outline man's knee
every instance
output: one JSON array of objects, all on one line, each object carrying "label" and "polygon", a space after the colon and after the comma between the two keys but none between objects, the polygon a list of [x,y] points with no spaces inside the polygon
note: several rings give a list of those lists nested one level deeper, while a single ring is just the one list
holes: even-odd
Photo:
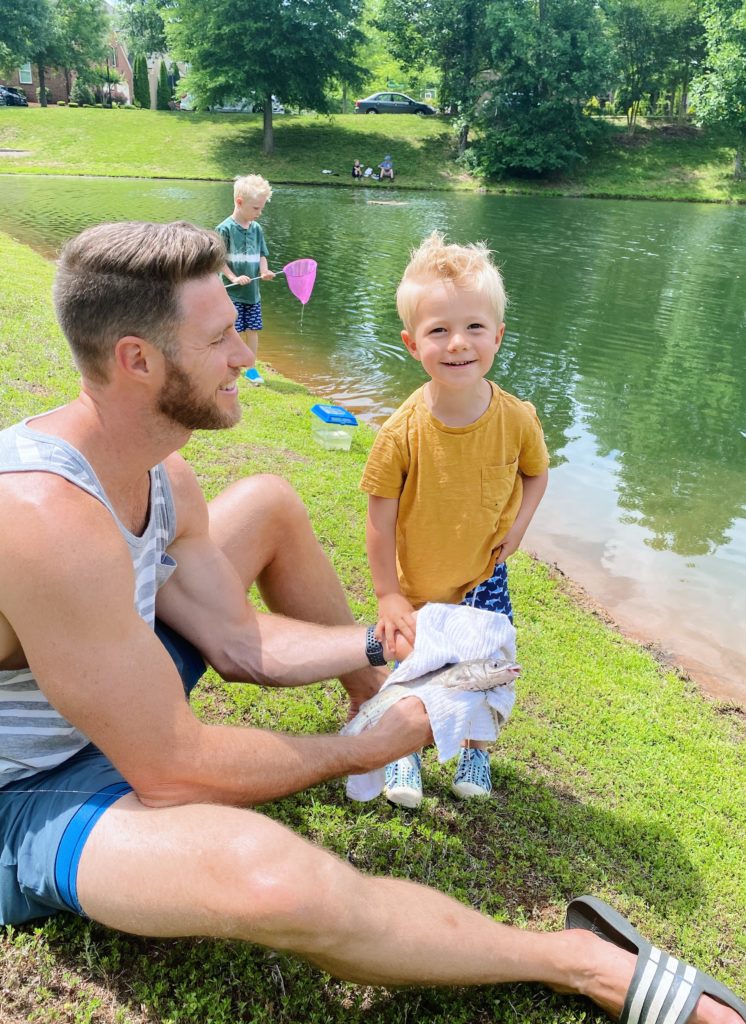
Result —
[{"label": "man's knee", "polygon": [[339,901],[347,898],[358,873],[343,861],[295,836],[286,837],[281,846],[259,854],[252,844],[234,844],[233,850],[223,849],[231,884],[221,888],[219,898],[224,913],[233,919],[233,935],[280,948],[318,951],[328,943],[336,942],[345,917]]},{"label": "man's knee", "polygon": [[224,493],[227,498],[245,510],[250,517],[260,515],[272,522],[281,519],[296,517],[309,518],[302,500],[290,483],[282,477],[272,474],[259,474],[243,478],[232,485]]}]

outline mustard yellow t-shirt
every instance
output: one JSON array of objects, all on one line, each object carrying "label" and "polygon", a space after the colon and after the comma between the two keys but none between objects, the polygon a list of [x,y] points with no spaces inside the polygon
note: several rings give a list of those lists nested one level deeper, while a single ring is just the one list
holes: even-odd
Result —
[{"label": "mustard yellow t-shirt", "polygon": [[402,592],[416,608],[429,601],[458,603],[472,587],[492,576],[499,542],[515,520],[522,500],[522,481],[518,469],[526,476],[537,476],[547,468],[549,460],[541,425],[532,403],[519,400],[490,381],[493,393],[489,407],[477,421],[465,427],[448,427],[435,418],[426,405],[423,388],[418,389],[381,427],[371,450],[361,483],[361,489],[374,496],[399,499],[396,533],[397,568]]}]

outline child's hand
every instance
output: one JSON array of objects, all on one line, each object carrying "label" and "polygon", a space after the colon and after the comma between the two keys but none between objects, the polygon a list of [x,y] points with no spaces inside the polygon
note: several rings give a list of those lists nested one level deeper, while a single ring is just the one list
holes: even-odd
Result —
[{"label": "child's hand", "polygon": [[268,269],[263,271],[260,276],[262,280],[272,280],[276,275],[276,273]]},{"label": "child's hand", "polygon": [[241,275],[235,279],[234,283],[238,285],[247,285],[251,280],[250,276],[245,275]]},{"label": "child's hand", "polygon": [[375,634],[378,640],[384,643],[389,650],[394,651],[397,646],[397,634],[401,635],[409,646],[414,644],[415,630],[415,623],[414,608],[404,596],[398,593],[392,593],[381,598],[379,602],[379,620],[376,626]]},{"label": "child's hand", "polygon": [[503,537],[498,556],[496,560],[497,563],[502,563],[519,548],[521,542],[525,531],[520,528],[516,529],[515,523]]}]

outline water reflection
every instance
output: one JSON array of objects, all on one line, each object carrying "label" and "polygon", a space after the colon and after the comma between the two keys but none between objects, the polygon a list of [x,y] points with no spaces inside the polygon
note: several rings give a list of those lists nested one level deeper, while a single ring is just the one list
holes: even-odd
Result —
[{"label": "water reflection", "polygon": [[[746,698],[746,656],[736,626],[746,620],[743,568],[746,561],[746,288],[741,271],[746,210],[710,206],[414,194],[363,187],[351,189],[278,188],[262,219],[275,267],[307,255],[319,261],[316,287],[301,324],[300,307],[282,283],[262,287],[266,324],[260,353],[288,375],[307,380],[325,397],[342,402],[364,418],[378,422],[424,379],[400,343],[393,293],[411,247],[435,227],[459,241],[485,239],[498,254],[511,299],[507,332],[493,376],[507,389],[534,402],[542,417],[554,466],[550,490],[529,537],[534,546],[584,580],[621,619],[686,656],[703,673],[728,682]],[[188,219],[209,227],[219,222],[232,207],[231,186],[224,183],[22,177],[0,176],[0,227],[52,256],[64,239],[90,223],[116,219]],[[402,205],[380,205],[382,197]]]}]

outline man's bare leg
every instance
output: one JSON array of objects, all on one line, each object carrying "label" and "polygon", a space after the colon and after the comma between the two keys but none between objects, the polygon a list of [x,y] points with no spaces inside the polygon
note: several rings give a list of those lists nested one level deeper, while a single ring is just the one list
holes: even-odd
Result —
[{"label": "man's bare leg", "polygon": [[[121,930],[149,936],[207,936],[240,939],[298,954],[338,977],[367,984],[394,985],[471,985],[534,980],[560,990],[589,996],[614,1017],[619,1014],[634,968],[634,957],[586,931],[535,933],[503,926],[430,888],[403,881],[363,876],[347,864],[255,812],[208,804],[148,810],[131,794],[110,808],[96,825],[84,849],[78,873],[78,893],[83,908],[94,920]],[[702,1024],[739,1024],[739,1017],[711,1000],[703,999],[693,1020]]]},{"label": "man's bare leg", "polygon": [[[255,581],[269,609],[295,619],[327,625],[348,625],[354,622],[344,592],[332,566],[314,534],[305,506],[290,484],[278,477],[266,474],[242,479],[229,487],[210,503],[210,531],[213,539],[229,558],[247,589]],[[344,676],[341,680],[353,699],[363,700],[377,691],[386,675],[379,670],[366,668]]]}]

